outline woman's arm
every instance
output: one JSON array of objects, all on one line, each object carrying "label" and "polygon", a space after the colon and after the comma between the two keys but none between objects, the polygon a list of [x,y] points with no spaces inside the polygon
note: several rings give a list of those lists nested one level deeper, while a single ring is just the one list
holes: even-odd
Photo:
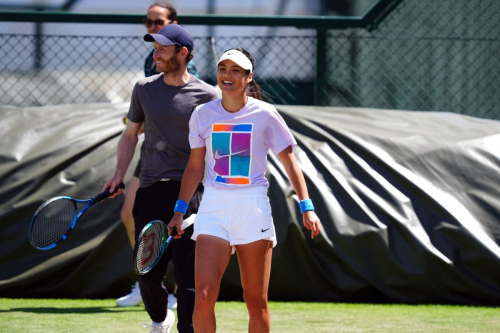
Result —
[{"label": "woman's arm", "polygon": [[[278,154],[278,155],[295,190],[298,196],[300,201],[304,200],[309,199],[307,188],[303,174],[297,163],[293,150],[291,146],[289,146]],[[311,238],[313,238],[319,234],[321,229],[321,223],[314,211],[307,211],[303,213],[303,221],[304,225],[307,229],[311,230]]]},{"label": "woman's arm", "polygon": [[[204,172],[204,163],[206,147],[199,148],[191,149],[190,157],[183,175],[179,196],[179,200],[189,203],[195,191],[199,184]],[[183,221],[183,214],[180,212],[176,212],[169,223],[169,227],[176,227],[178,236],[182,235],[183,231],[180,229]]]}]

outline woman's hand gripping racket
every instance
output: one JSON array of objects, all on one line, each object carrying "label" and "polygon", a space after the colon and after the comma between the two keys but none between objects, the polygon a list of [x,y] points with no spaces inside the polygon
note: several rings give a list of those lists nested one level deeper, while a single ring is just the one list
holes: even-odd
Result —
[{"label": "woman's hand gripping racket", "polygon": [[[170,236],[168,234],[169,227],[162,220],[155,220],[150,222],[143,228],[135,245],[133,257],[133,266],[134,270],[137,275],[144,275],[153,269],[159,261],[166,249],[175,237],[177,233],[175,228]],[[193,224],[196,214],[192,214],[190,217],[183,221],[181,228],[183,230]]]},{"label": "woman's hand gripping racket", "polygon": [[[76,223],[85,212],[92,206],[110,196],[120,189],[124,189],[125,185],[121,182],[112,194],[107,190],[90,199],[84,200],[75,199],[65,196],[61,196],[55,197],[43,203],[36,211],[32,219],[29,230],[29,240],[32,246],[38,250],[48,250],[54,248],[57,244],[66,239],[68,235],[74,228]],[[86,204],[79,212],[77,204]]]}]

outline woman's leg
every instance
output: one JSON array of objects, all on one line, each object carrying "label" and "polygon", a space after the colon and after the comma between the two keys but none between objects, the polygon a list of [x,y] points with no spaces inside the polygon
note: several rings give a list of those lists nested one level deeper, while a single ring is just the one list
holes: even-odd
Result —
[{"label": "woman's leg", "polygon": [[131,179],[128,185],[127,184],[127,189],[120,215],[121,215],[121,219],[126,229],[127,235],[133,249],[135,245],[135,229],[134,220],[132,212],[135,200],[136,194],[140,184],[139,178],[134,176]]},{"label": "woman's leg", "polygon": [[248,332],[255,333],[270,332],[270,314],[268,306],[268,291],[270,275],[272,254],[273,242],[266,240],[261,240],[247,244],[236,246],[244,295],[244,299],[246,303],[250,319]]},{"label": "woman's leg", "polygon": [[219,294],[221,280],[229,262],[231,254],[231,247],[228,241],[218,237],[203,234],[197,236],[196,243],[195,270],[195,305],[193,315],[193,323],[195,332],[212,333],[216,333],[216,324],[214,308]]}]

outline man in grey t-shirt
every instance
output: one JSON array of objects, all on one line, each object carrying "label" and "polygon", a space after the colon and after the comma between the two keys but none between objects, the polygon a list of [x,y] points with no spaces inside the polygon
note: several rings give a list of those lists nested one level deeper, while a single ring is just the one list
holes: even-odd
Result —
[{"label": "man in grey t-shirt", "polygon": [[[144,122],[145,145],[142,157],[142,168],[140,176],[140,187],[137,192],[133,210],[136,241],[140,232],[147,223],[153,220],[170,221],[180,189],[181,180],[190,155],[190,148],[188,140],[189,128],[189,120],[195,107],[218,98],[215,88],[189,74],[187,70],[187,64],[192,57],[193,41],[191,35],[180,25],[167,25],[156,34],[148,34],[144,36],[144,41],[153,42],[155,48],[154,57],[159,74],[138,81],[134,88],[128,116],[129,121],[118,145],[118,159],[114,177],[103,186],[112,190],[122,181],[133,156],[138,139],[139,130]],[[163,283],[169,261],[174,261],[174,277],[177,284],[178,314],[178,332],[193,332],[192,317],[194,302],[194,264],[195,242],[190,239],[193,231],[192,226],[184,230],[183,237],[175,240],[167,249],[159,263],[148,273],[139,277],[141,295],[148,313],[153,321],[151,332],[170,332],[174,321],[173,312],[167,312],[167,301],[168,293]],[[200,184],[189,205],[185,218],[197,212],[204,186]]]},{"label": "man in grey t-shirt", "polygon": [[140,175],[140,188],[147,187],[159,181],[167,179],[181,181],[190,153],[190,147],[188,139],[189,129],[189,121],[194,108],[198,105],[203,104],[217,98],[214,87],[191,75],[187,83],[179,86],[168,85],[164,79],[166,75],[160,74],[139,81],[134,88],[128,116],[129,121],[136,123],[145,122],[145,145],[142,157],[142,169]]}]

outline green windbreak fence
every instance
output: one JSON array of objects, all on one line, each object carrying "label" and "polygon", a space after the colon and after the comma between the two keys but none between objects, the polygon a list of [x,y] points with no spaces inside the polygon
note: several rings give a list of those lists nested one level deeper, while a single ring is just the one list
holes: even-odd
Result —
[{"label": "green windbreak fence", "polygon": [[[363,17],[343,18],[302,18],[284,19],[195,16],[183,16],[182,21],[189,28],[189,24],[291,26],[316,29],[317,33],[311,36],[253,36],[195,37],[195,64],[202,78],[215,85],[215,57],[228,48],[242,46],[256,58],[255,79],[268,94],[267,99],[276,104],[365,107],[389,109],[447,111],[500,120],[500,0],[380,0]],[[28,35],[0,34],[0,104],[22,106],[125,101],[129,99],[135,81],[143,76],[143,62],[152,45],[142,41],[142,37]],[[0,12],[0,21],[91,22],[140,23],[139,16],[112,15],[74,16],[33,14],[27,15]]]},{"label": "green windbreak fence", "polygon": [[359,29],[348,32],[329,31],[327,37],[327,66],[325,72],[325,87],[321,105],[357,106],[393,109],[450,111],[485,118],[500,119],[500,1],[494,0],[404,0],[371,32]]}]

